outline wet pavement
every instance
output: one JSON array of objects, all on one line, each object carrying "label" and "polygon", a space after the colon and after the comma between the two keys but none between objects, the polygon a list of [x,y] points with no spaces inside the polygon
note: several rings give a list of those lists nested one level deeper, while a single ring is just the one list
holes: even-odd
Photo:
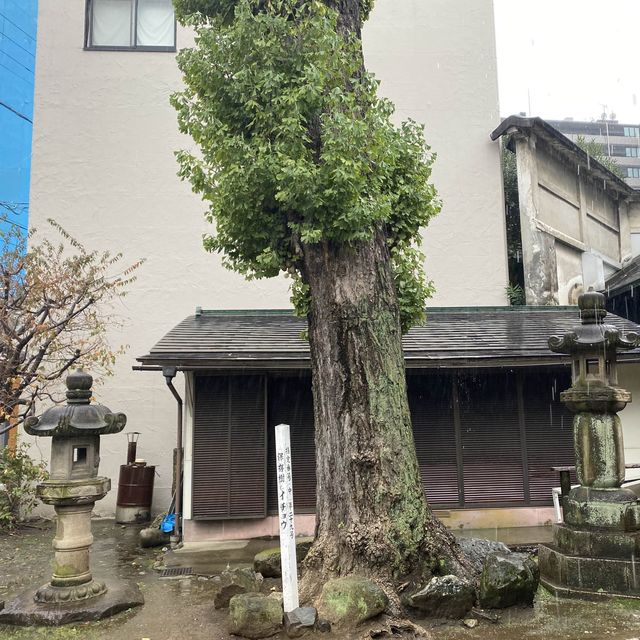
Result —
[{"label": "wet pavement", "polygon": [[[226,630],[226,612],[213,609],[211,583],[206,578],[197,576],[168,579],[162,579],[154,568],[162,558],[161,550],[141,550],[137,543],[138,527],[120,527],[112,521],[99,520],[93,523],[95,541],[92,553],[92,566],[97,576],[118,578],[138,582],[147,602],[143,607],[123,613],[101,622],[73,624],[58,628],[38,627],[27,628],[0,626],[0,640],[64,640],[68,639],[97,640],[230,640]],[[431,621],[415,621],[430,629],[434,640],[576,640],[586,638],[620,640],[640,640],[640,603],[619,600],[603,603],[557,600],[541,590],[534,608],[499,611],[501,617],[498,623],[481,620],[475,629],[464,628],[459,622],[442,624]],[[14,535],[0,535],[0,600],[8,600],[27,588],[39,586],[47,581],[50,569],[52,525],[43,525],[44,529],[27,528]],[[364,629],[350,636],[338,633],[316,636],[328,640],[368,637]],[[532,537],[520,532],[509,542],[526,544]],[[251,544],[272,547],[273,541]],[[486,529],[484,537],[495,538]]]}]

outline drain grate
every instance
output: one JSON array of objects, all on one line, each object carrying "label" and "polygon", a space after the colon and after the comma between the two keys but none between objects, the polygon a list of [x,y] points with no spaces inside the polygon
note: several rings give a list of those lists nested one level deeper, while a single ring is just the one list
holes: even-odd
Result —
[{"label": "drain grate", "polygon": [[192,575],[194,570],[190,567],[175,567],[173,568],[166,568],[162,570],[160,574],[160,578],[168,578]]}]

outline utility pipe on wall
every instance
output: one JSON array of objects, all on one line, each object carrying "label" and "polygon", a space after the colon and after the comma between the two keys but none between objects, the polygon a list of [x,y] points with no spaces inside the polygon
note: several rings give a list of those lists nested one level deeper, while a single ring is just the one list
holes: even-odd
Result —
[{"label": "utility pipe on wall", "polygon": [[183,451],[182,447],[183,433],[183,403],[182,399],[173,385],[173,378],[175,378],[177,371],[176,367],[163,367],[163,376],[165,377],[166,383],[177,402],[177,407],[178,411],[177,418],[177,445],[174,474],[175,472],[175,489],[176,493],[175,502],[175,515],[174,536],[181,537],[182,525],[182,455]]}]

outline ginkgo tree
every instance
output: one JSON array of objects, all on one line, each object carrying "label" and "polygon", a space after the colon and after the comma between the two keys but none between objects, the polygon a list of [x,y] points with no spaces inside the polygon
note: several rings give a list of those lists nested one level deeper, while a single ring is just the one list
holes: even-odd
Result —
[{"label": "ginkgo tree", "polygon": [[274,277],[283,272],[292,278],[292,299],[297,312],[308,319],[313,384],[317,489],[317,536],[305,563],[305,586],[318,585],[329,577],[352,574],[371,575],[395,584],[441,571],[466,573],[465,560],[453,537],[432,514],[421,486],[407,397],[401,333],[423,318],[424,302],[433,290],[423,271],[424,257],[419,249],[421,230],[440,209],[430,175],[433,160],[421,126],[411,121],[395,126],[392,104],[378,95],[378,82],[364,67],[360,30],[372,7],[371,0],[174,0],[178,19],[195,31],[195,45],[178,53],[185,89],[172,97],[181,131],[191,136],[199,150],[178,152],[180,174],[208,204],[207,218],[216,228],[205,240],[207,250],[221,253],[228,267],[250,278]]}]

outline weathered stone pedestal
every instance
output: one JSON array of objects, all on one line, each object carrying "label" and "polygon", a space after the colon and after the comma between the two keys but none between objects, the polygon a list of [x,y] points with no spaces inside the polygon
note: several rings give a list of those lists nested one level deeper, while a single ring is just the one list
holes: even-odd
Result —
[{"label": "weathered stone pedestal", "polygon": [[67,406],[58,406],[47,411],[41,418],[29,418],[24,425],[30,435],[52,436],[51,465],[50,478],[37,486],[37,495],[46,504],[53,505],[57,515],[57,532],[52,544],[55,554],[53,574],[49,583],[21,595],[0,611],[0,623],[26,625],[38,624],[53,625],[103,618],[128,608],[142,604],[144,600],[137,586],[104,582],[93,577],[90,568],[90,548],[93,542],[91,527],[91,513],[96,502],[104,497],[110,489],[110,479],[98,476],[100,434],[119,433],[126,425],[126,415],[111,413],[106,407],[90,404],[92,377],[78,370],[67,377]]},{"label": "weathered stone pedestal", "polygon": [[576,458],[576,474],[580,486],[573,489],[563,500],[564,524],[554,525],[552,545],[540,545],[539,558],[541,584],[556,595],[592,599],[612,597],[640,598],[640,502],[634,492],[621,487],[625,472],[622,426],[617,413],[631,401],[631,393],[617,386],[616,355],[618,350],[636,348],[640,343],[640,337],[634,333],[623,335],[615,327],[601,323],[606,314],[603,294],[588,292],[579,299],[583,324],[561,337],[552,337],[549,342],[551,350],[570,354],[573,358],[573,386],[561,394],[561,399],[574,414],[574,439]]}]

